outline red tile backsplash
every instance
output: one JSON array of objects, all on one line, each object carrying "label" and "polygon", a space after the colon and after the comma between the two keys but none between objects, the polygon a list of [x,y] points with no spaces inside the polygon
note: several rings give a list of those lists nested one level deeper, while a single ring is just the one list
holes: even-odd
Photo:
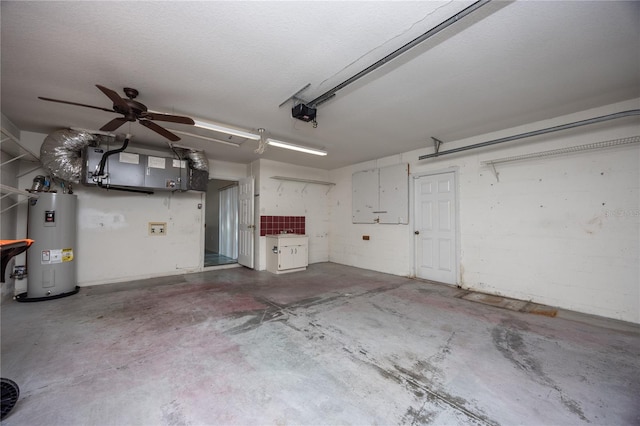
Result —
[{"label": "red tile backsplash", "polygon": [[285,230],[288,233],[305,234],[305,216],[260,216],[260,235],[263,236],[271,234],[278,234]]}]

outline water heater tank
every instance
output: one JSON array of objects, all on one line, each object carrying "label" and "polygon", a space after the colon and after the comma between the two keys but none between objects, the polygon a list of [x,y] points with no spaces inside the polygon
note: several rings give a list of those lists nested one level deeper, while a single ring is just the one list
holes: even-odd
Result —
[{"label": "water heater tank", "polygon": [[76,258],[77,254],[76,245],[76,219],[77,199],[76,195],[68,194],[40,192],[37,199],[30,199],[28,217],[28,238],[35,241],[27,252],[27,268],[28,272],[27,299],[42,299],[58,297],[76,293]]}]

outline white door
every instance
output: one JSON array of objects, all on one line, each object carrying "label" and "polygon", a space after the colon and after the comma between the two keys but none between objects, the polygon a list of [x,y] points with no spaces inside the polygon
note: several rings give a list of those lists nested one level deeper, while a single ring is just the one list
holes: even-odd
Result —
[{"label": "white door", "polygon": [[414,189],[415,193],[415,228],[414,232],[416,243],[416,277],[451,284],[457,284],[457,270],[456,225],[456,194],[455,175],[452,171],[446,173],[416,177]]},{"label": "white door", "polygon": [[254,232],[255,228],[254,221],[254,177],[249,177],[239,180],[239,192],[238,196],[239,204],[239,217],[238,226],[239,230],[238,253],[238,264],[251,268],[254,268]]}]

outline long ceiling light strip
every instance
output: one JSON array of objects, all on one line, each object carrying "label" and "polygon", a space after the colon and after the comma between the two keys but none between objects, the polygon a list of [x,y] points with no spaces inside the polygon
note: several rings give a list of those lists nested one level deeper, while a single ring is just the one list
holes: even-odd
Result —
[{"label": "long ceiling light strip", "polygon": [[227,134],[244,138],[252,140],[260,140],[260,135],[241,130],[228,127],[212,123],[205,122],[198,120],[194,120],[194,126],[199,128],[221,132]]},{"label": "long ceiling light strip", "polygon": [[[239,129],[234,128],[225,126],[218,124],[194,119],[194,127],[215,131],[231,135],[253,140],[260,140],[260,135]],[[166,114],[161,112],[156,111],[148,110],[149,114],[150,113]]]},{"label": "long ceiling light strip", "polygon": [[212,138],[195,134],[176,130],[172,129],[167,129],[174,133],[180,134],[181,135],[195,138],[210,141],[219,143],[235,147],[240,147],[240,144],[234,143],[229,142],[214,138]]},{"label": "long ceiling light strip", "polygon": [[298,145],[269,138],[267,140],[267,144],[276,147],[288,149],[305,153],[310,154],[321,156],[326,156],[327,152],[323,150],[312,148],[305,147]]}]

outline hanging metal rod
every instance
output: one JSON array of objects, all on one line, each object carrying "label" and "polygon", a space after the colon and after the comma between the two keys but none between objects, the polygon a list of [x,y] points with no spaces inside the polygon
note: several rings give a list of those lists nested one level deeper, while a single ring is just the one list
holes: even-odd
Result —
[{"label": "hanging metal rod", "polygon": [[479,0],[464,9],[460,12],[447,19],[411,41],[397,49],[383,58],[343,82],[307,103],[308,106],[315,107],[335,96],[335,93],[392,60],[424,41],[435,35],[488,3],[492,0]]},{"label": "hanging metal rod", "polygon": [[532,159],[542,158],[559,155],[570,154],[590,150],[608,148],[623,145],[638,143],[640,143],[640,136],[631,136],[633,137],[628,137],[611,140],[603,141],[587,144],[556,149],[538,152],[519,155],[484,161],[481,162],[482,165],[493,165],[502,163]]},{"label": "hanging metal rod", "polygon": [[444,155],[479,148],[525,138],[544,134],[573,128],[631,116],[640,115],[640,109],[634,109],[588,119],[542,129],[488,141],[440,152],[419,156],[419,160],[436,157]]}]

